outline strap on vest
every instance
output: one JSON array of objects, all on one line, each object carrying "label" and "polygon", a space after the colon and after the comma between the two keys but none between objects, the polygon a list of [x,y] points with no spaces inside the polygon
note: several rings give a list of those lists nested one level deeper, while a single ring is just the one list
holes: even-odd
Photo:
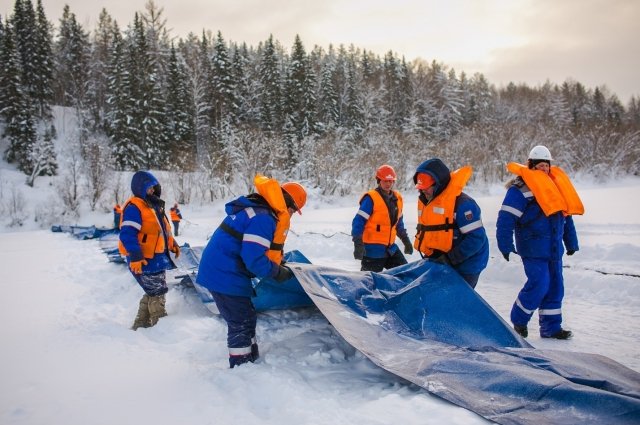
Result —
[{"label": "strap on vest", "polygon": [[226,223],[222,222],[219,226],[219,230],[220,229],[227,233],[236,239],[240,241],[242,241],[243,237],[243,233],[239,232],[228,225]]},{"label": "strap on vest", "polygon": [[[223,222],[219,225],[219,229],[220,229],[227,233],[231,236],[240,241],[244,240],[243,239],[243,233],[239,232]],[[278,250],[282,251],[284,247],[284,244],[278,244],[271,241],[270,248],[272,250]]]},{"label": "strap on vest", "polygon": [[433,225],[428,225],[418,224],[417,227],[418,232],[435,231],[448,231],[454,229],[455,229],[455,225],[452,223],[448,223],[449,218],[447,216],[446,221],[447,222],[443,224]]}]

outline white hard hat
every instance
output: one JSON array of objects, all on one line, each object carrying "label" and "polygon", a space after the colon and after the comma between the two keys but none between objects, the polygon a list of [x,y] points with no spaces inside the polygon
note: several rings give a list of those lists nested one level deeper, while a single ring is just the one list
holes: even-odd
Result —
[{"label": "white hard hat", "polygon": [[549,150],[547,147],[540,145],[536,145],[538,146],[533,147],[530,152],[528,158],[528,159],[533,160],[541,160],[552,161],[553,159]]}]

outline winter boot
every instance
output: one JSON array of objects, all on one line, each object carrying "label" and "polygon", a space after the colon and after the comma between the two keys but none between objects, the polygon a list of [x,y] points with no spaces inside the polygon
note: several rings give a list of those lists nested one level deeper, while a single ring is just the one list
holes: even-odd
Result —
[{"label": "winter boot", "polygon": [[541,336],[544,338],[552,338],[562,340],[566,340],[572,338],[572,332],[561,328],[559,331],[552,335],[548,336]]},{"label": "winter boot", "polygon": [[229,362],[230,368],[233,368],[249,362],[254,362],[254,360],[251,353],[247,354],[241,355],[230,355],[229,358]]},{"label": "winter boot", "polygon": [[149,305],[149,301],[150,297],[146,294],[144,294],[139,303],[139,309],[137,315],[131,328],[134,331],[141,327],[143,328],[147,328],[151,326],[150,319]]},{"label": "winter boot", "polygon": [[256,343],[252,343],[251,348],[251,353],[252,361],[256,361],[259,357],[259,353],[258,344]]},{"label": "winter boot", "polygon": [[165,307],[165,294],[157,296],[153,296],[149,298],[149,308],[148,306],[150,316],[149,320],[150,326],[154,326],[158,321],[161,317],[168,316]]},{"label": "winter boot", "polygon": [[520,335],[524,338],[527,338],[528,334],[528,329],[526,325],[514,325],[514,330]]}]

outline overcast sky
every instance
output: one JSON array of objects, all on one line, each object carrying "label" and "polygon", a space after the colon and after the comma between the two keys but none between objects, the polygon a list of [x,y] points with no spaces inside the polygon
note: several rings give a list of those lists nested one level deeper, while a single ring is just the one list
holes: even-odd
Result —
[{"label": "overcast sky", "polygon": [[[351,44],[382,55],[391,49],[409,61],[417,58],[439,62],[469,74],[481,72],[493,83],[500,86],[512,81],[536,86],[548,80],[559,84],[571,77],[590,88],[605,85],[626,104],[632,95],[640,96],[640,0],[154,0],[156,5],[164,9],[163,15],[174,36],[182,37],[191,32],[201,34],[202,30],[221,31],[226,41],[245,42],[252,47],[272,36],[290,51],[296,33],[300,36],[308,52],[316,45],[326,48],[330,45]],[[47,17],[57,25],[65,2],[86,30],[93,30],[101,9],[105,7],[122,29],[131,22],[136,11],[143,11],[147,0],[42,0]],[[15,0],[0,0],[0,13],[5,16],[12,11]]]}]

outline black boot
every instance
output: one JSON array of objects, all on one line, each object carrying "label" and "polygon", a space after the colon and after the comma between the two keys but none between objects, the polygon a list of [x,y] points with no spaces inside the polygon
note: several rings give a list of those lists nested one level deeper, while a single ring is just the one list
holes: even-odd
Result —
[{"label": "black boot", "polygon": [[520,335],[524,338],[527,338],[528,334],[528,329],[526,325],[514,325],[514,330]]},{"label": "black boot", "polygon": [[552,338],[562,340],[567,340],[571,338],[573,336],[571,331],[563,329],[560,329],[559,331],[552,335],[548,336],[541,336],[544,338]]}]

